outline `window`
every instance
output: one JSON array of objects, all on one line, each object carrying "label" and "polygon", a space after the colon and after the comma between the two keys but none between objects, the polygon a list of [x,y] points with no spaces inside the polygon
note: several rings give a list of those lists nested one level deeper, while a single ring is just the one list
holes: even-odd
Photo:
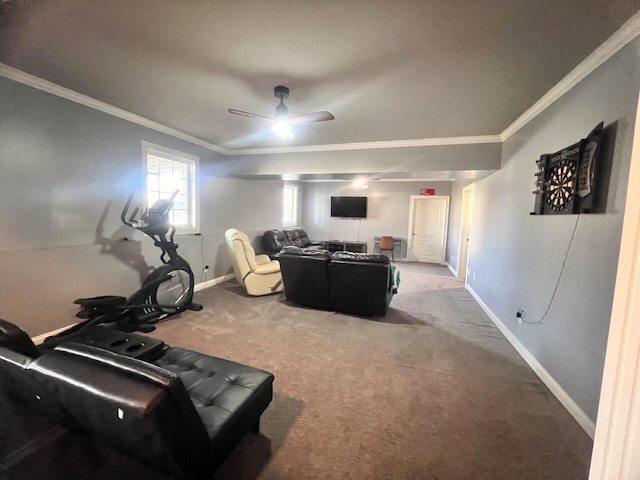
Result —
[{"label": "window", "polygon": [[160,198],[168,198],[177,190],[179,191],[174,200],[174,205],[170,212],[170,222],[176,227],[177,233],[198,233],[199,226],[198,217],[198,205],[196,187],[196,177],[199,158],[191,155],[146,142],[142,142],[143,163],[146,173],[146,194],[147,206],[151,205]]},{"label": "window", "polygon": [[298,189],[297,185],[285,183],[283,187],[283,226],[294,226],[297,222],[297,193]]}]

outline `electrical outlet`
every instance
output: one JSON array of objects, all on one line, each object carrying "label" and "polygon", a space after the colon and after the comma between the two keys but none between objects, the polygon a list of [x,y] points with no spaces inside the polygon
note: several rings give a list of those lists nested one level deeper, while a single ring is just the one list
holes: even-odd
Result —
[{"label": "electrical outlet", "polygon": [[474,271],[473,273],[472,278],[475,282],[476,277],[476,273]]}]

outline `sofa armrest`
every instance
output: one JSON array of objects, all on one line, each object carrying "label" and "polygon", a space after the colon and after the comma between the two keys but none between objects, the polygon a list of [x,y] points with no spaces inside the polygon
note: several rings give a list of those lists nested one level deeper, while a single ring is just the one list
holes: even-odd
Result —
[{"label": "sofa armrest", "polygon": [[134,378],[154,384],[162,388],[168,388],[177,377],[173,374],[153,364],[129,357],[124,356],[101,348],[85,344],[69,342],[57,346],[54,351],[69,353],[106,366],[110,367]]},{"label": "sofa armrest", "polygon": [[42,413],[52,421],[73,428],[77,426],[71,416],[41,382],[38,374],[29,370],[30,365],[35,359],[0,345],[0,390],[20,399],[21,403],[29,406]]},{"label": "sofa armrest", "polygon": [[253,273],[259,275],[266,275],[274,273],[280,272],[280,263],[276,260],[271,260],[268,256],[269,262],[260,264],[256,267]]},{"label": "sofa armrest", "polygon": [[[16,368],[25,370],[29,364],[33,359],[11,349],[6,347],[0,346],[0,357],[1,361],[0,364],[1,366],[8,365],[12,368]],[[0,372],[2,372],[2,368],[0,368]]]},{"label": "sofa armrest", "polygon": [[0,318],[0,345],[11,349],[33,358],[40,356],[40,353],[38,349],[33,343],[29,335],[17,326]]},{"label": "sofa armrest", "polygon": [[398,290],[398,288],[400,284],[400,272],[397,267],[396,265],[391,265],[391,275],[390,280],[391,284],[390,288],[391,288],[394,294],[396,294]]},{"label": "sofa armrest", "polygon": [[255,256],[256,262],[259,265],[268,264],[270,261],[271,263],[271,259],[268,255],[264,254],[258,254]]}]

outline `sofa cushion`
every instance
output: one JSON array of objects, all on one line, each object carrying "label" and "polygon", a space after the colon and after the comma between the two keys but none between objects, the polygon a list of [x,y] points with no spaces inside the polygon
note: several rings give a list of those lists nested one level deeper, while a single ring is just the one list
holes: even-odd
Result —
[{"label": "sofa cushion", "polygon": [[289,243],[289,244],[303,248],[309,244],[309,240],[307,236],[305,231],[301,229],[289,229],[284,231],[285,235]]},{"label": "sofa cushion", "polygon": [[303,248],[295,246],[287,246],[282,249],[281,253],[284,253],[292,255],[311,256],[322,258],[331,258],[331,254],[328,250],[324,249],[320,249],[311,247],[307,247]]},{"label": "sofa cushion", "polygon": [[332,254],[332,259],[337,260],[342,260],[354,262],[363,262],[374,263],[391,264],[388,256],[380,254],[373,254],[357,253],[345,251],[340,251]]},{"label": "sofa cushion", "polygon": [[278,230],[277,229],[265,231],[262,237],[262,243],[264,251],[270,254],[275,254],[281,251],[285,246],[295,246],[301,248],[309,248],[321,250],[326,249],[325,241],[310,241],[307,232],[302,228],[294,228],[296,229]]},{"label": "sofa cushion", "polygon": [[262,242],[263,248],[265,252],[273,253],[277,253],[284,247],[290,244],[284,232],[281,230],[274,229],[274,230],[265,231],[262,237]]}]

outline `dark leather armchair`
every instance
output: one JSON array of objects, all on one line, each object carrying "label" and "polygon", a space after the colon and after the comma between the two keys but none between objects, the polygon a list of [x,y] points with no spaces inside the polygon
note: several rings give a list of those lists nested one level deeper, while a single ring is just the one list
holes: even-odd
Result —
[{"label": "dark leather armchair", "polygon": [[279,257],[284,285],[284,289],[287,300],[301,305],[364,316],[385,316],[395,291],[389,258],[384,255],[371,255],[348,252],[336,252],[332,254],[326,251],[315,251],[289,246],[283,249]]},{"label": "dark leather armchair", "polygon": [[347,252],[337,252],[332,255],[332,260],[329,266],[330,292],[330,302],[333,308],[339,311],[352,314],[368,316],[385,316],[394,293],[393,282],[389,259],[386,255],[366,255]]},{"label": "dark leather armchair", "polygon": [[278,258],[283,276],[284,287],[287,300],[301,305],[324,309],[329,309],[329,277],[328,266],[331,258],[329,252],[325,250],[310,251],[293,246],[287,246],[282,250],[282,254]]}]

